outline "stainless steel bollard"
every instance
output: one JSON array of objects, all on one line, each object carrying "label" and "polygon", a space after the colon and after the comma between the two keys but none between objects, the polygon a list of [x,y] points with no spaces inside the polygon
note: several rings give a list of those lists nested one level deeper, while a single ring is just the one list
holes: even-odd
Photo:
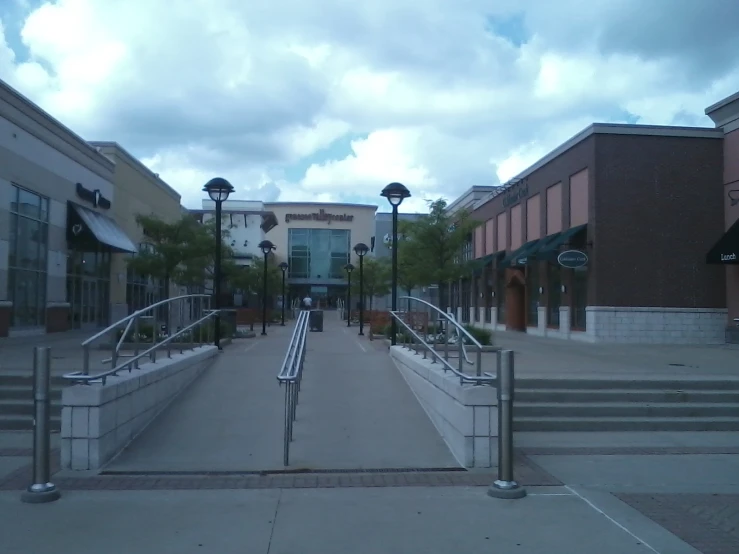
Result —
[{"label": "stainless steel bollard", "polygon": [[49,394],[50,384],[50,367],[51,355],[49,347],[34,347],[34,413],[33,482],[22,495],[21,500],[27,503],[45,503],[52,502],[60,498],[60,492],[50,480],[50,398]]},{"label": "stainless steel bollard", "polygon": [[488,488],[488,496],[505,499],[519,499],[526,496],[526,491],[514,480],[513,469],[514,460],[513,443],[513,409],[515,378],[513,350],[503,350],[500,354],[500,362],[498,368],[497,382],[498,416],[498,479]]}]

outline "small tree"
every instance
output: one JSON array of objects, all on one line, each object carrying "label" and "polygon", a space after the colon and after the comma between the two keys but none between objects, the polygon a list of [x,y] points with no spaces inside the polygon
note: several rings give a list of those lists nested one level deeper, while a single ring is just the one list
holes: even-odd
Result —
[{"label": "small tree", "polygon": [[[264,289],[264,260],[261,258],[255,258],[251,266],[240,266],[233,269],[229,275],[230,282],[233,288],[238,289],[249,295],[257,295],[261,301]],[[282,293],[282,271],[275,265],[274,256],[269,256],[267,264],[267,283],[268,293],[272,295]]]},{"label": "small tree", "polygon": [[[369,299],[368,310],[372,312],[373,306],[373,299],[377,296],[385,296],[390,290],[390,279],[391,277],[389,260],[383,258],[365,257],[363,263],[363,287],[364,297]],[[358,269],[352,280],[352,294],[356,294],[359,298],[360,281],[359,276]],[[351,307],[346,308],[351,310]]]},{"label": "small tree", "polygon": [[439,290],[439,308],[444,310],[446,305],[448,285],[451,281],[461,278],[467,271],[467,264],[459,261],[464,246],[470,235],[479,224],[471,218],[469,212],[463,209],[450,215],[446,210],[447,204],[445,200],[439,199],[429,203],[429,214],[412,221],[400,221],[400,230],[405,239],[406,248],[401,247],[398,254],[406,259],[401,263],[399,258],[399,269],[404,263],[410,268],[408,272],[420,281],[414,285],[419,286],[437,285]]}]

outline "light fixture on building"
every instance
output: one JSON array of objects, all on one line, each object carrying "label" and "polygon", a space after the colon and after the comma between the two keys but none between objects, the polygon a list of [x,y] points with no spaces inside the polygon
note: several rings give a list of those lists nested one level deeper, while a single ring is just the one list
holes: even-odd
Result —
[{"label": "light fixture on building", "polygon": [[561,285],[561,288],[560,289],[562,293],[566,293],[567,292],[567,288],[566,285]]}]

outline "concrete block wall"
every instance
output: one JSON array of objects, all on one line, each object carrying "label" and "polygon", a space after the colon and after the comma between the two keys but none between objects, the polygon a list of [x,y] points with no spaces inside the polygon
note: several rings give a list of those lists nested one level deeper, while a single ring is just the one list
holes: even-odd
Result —
[{"label": "concrete block wall", "polygon": [[497,466],[497,407],[496,388],[489,386],[475,386],[471,384],[461,384],[459,379],[450,372],[444,372],[440,363],[435,364],[412,351],[400,346],[393,346],[390,353],[401,373],[435,425],[453,454],[462,466],[469,468],[488,468]]},{"label": "concrete block wall", "polygon": [[594,306],[586,308],[587,335],[595,342],[610,342],[652,344],[723,344],[725,340],[725,331],[727,315],[727,309],[694,308],[613,307]]},{"label": "concrete block wall", "polygon": [[212,344],[181,353],[173,353],[171,358],[163,356],[153,363],[142,364],[139,369],[121,372],[118,376],[107,378],[105,385],[97,383],[67,387],[62,391],[62,420],[61,443],[62,468],[74,470],[96,470],[101,468],[124,448],[139,433],[181,392],[210,365],[218,351]]}]

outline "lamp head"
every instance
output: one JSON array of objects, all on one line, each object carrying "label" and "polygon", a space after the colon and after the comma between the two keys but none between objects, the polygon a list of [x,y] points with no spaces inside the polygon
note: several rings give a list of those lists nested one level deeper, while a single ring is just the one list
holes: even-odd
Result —
[{"label": "lamp head", "polygon": [[344,266],[345,271],[349,274],[354,270],[354,268],[353,264],[349,263]]},{"label": "lamp head", "polygon": [[354,246],[354,251],[357,256],[361,258],[362,258],[369,252],[369,248],[366,244],[362,243],[359,243]]},{"label": "lamp head", "polygon": [[226,179],[220,177],[216,177],[207,182],[204,186],[203,191],[207,192],[211,200],[217,203],[227,200],[229,196],[235,189]]},{"label": "lamp head", "polygon": [[259,243],[258,247],[265,256],[266,256],[271,252],[276,249],[276,247],[271,241],[267,240],[264,240]]},{"label": "lamp head", "polygon": [[281,262],[278,267],[279,267],[284,274],[285,270],[286,272],[288,268],[289,267],[287,262]]},{"label": "lamp head", "polygon": [[382,191],[380,195],[388,199],[389,203],[394,207],[399,206],[405,198],[409,198],[411,195],[410,191],[403,184],[396,182],[388,184]]}]

